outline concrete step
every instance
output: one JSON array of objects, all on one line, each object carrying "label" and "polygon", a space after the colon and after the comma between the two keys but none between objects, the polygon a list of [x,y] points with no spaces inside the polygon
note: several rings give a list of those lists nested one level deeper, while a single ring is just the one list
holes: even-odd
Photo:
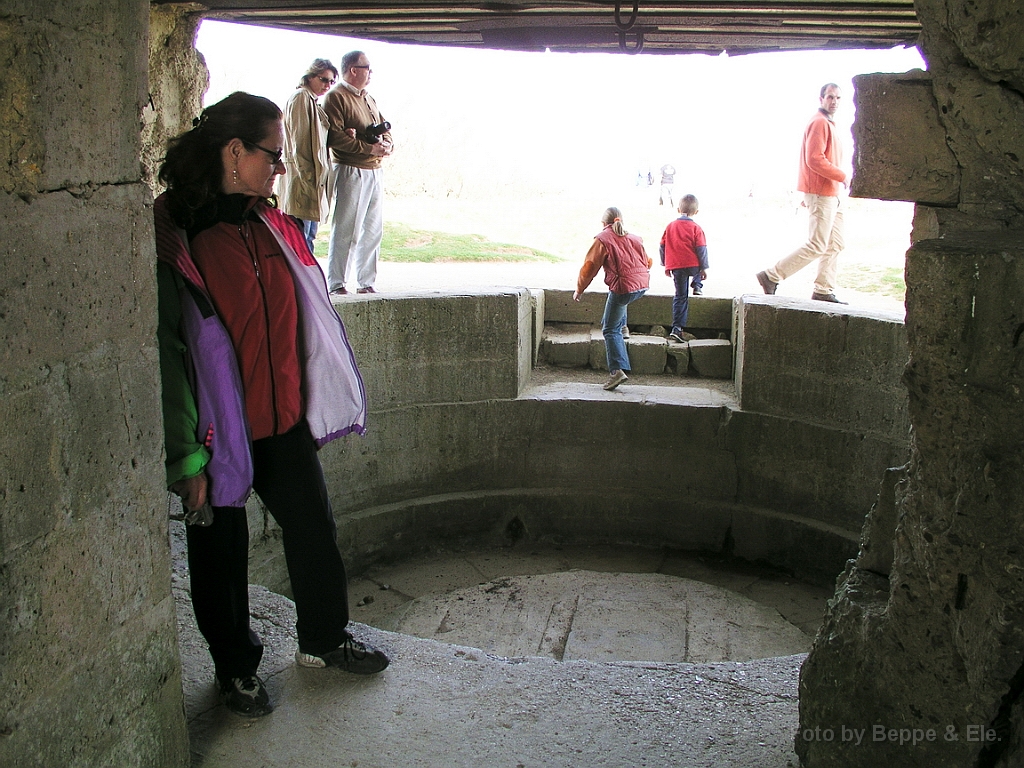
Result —
[{"label": "concrete step", "polygon": [[[733,345],[727,338],[700,338],[684,343],[669,340],[664,326],[633,328],[626,344],[632,372],[638,374],[662,374],[708,378],[732,379],[733,367]],[[597,370],[607,370],[605,341],[599,326],[571,323],[550,323],[545,325],[540,345],[539,362],[559,367],[582,368],[588,367]]]}]

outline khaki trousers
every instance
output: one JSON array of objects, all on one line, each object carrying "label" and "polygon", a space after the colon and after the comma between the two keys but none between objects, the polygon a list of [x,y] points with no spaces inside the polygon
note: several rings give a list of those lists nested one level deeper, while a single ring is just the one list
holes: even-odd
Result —
[{"label": "khaki trousers", "polygon": [[813,289],[815,293],[834,294],[838,269],[838,255],[844,249],[843,228],[843,214],[838,197],[809,194],[805,194],[804,201],[809,213],[809,236],[807,242],[788,256],[782,259],[773,267],[764,271],[773,282],[780,282],[796,273],[816,258],[820,261]]}]

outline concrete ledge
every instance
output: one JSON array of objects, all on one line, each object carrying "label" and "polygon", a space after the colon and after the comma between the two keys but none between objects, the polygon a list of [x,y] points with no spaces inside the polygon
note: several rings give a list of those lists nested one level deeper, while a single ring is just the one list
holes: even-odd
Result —
[{"label": "concrete ledge", "polygon": [[516,397],[528,381],[531,367],[535,308],[528,289],[483,289],[471,295],[455,295],[438,292],[354,295],[336,299],[334,305],[345,323],[373,409],[426,402],[450,402]]},{"label": "concrete ledge", "polygon": [[736,387],[742,409],[791,418],[883,437],[907,445],[909,441],[908,396],[901,377],[909,358],[903,317],[895,313],[866,311],[806,300],[750,294],[737,299]]},{"label": "concrete ledge", "polygon": [[[572,301],[572,291],[545,290],[545,322],[579,323],[600,324],[607,297],[607,291],[595,289],[584,294],[580,302]],[[688,328],[727,331],[733,326],[733,300],[700,296],[690,298]],[[656,325],[672,327],[672,296],[654,295],[648,294],[628,306],[628,324],[637,326]]]},{"label": "concrete ledge", "polygon": [[830,585],[847,560],[857,555],[858,535],[831,526],[811,523],[798,517],[740,505],[700,502],[665,496],[640,498],[629,492],[592,494],[571,488],[523,488],[432,496],[364,510],[339,517],[339,542],[351,573],[358,573],[373,564],[401,560],[430,550],[441,540],[451,545],[506,546],[524,541],[582,544],[612,544],[734,554],[749,560],[782,567],[804,579]]},{"label": "concrete ledge", "polygon": [[[853,553],[865,516],[875,501],[885,469],[907,461],[908,439],[897,427],[906,417],[906,396],[899,384],[906,342],[901,320],[772,297],[745,297],[736,303],[745,362],[737,370],[746,398],[741,409],[730,384],[690,378],[686,386],[652,386],[641,382],[681,380],[641,374],[614,392],[602,391],[598,371],[579,370],[578,381],[526,387],[537,311],[527,293],[496,291],[479,296],[397,297],[339,302],[366,365],[367,378],[384,391],[372,400],[367,435],[330,443],[321,454],[332,502],[354,566],[464,536],[496,541],[507,535],[632,543],[723,551],[770,562],[827,582]],[[287,581],[275,524],[254,499],[249,506],[254,580],[278,590]],[[473,337],[465,342],[437,334],[429,346],[410,345],[407,327],[431,312],[439,313],[451,334],[460,327]],[[698,348],[726,356],[729,342],[711,339],[707,344],[671,345],[676,368]],[[575,329],[588,362],[593,348],[604,358],[603,337],[587,325]],[[633,338],[630,351],[654,349],[666,357],[670,348],[660,337]],[[449,369],[438,383],[427,380],[437,360]],[[387,328],[380,340],[372,335],[376,327]],[[506,526],[518,518],[519,535]],[[512,381],[498,382],[498,370]]]}]

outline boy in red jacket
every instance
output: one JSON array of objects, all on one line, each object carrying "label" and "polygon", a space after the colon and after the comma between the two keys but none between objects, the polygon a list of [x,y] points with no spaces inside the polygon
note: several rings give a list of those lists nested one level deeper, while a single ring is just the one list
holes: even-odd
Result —
[{"label": "boy in red jacket", "polygon": [[688,317],[688,304],[690,281],[705,280],[708,266],[706,239],[703,230],[692,218],[698,211],[698,200],[693,194],[686,194],[679,202],[678,210],[681,215],[667,226],[663,234],[660,245],[661,262],[667,275],[672,277],[675,285],[675,295],[673,301],[673,326],[668,338],[680,342],[691,340],[696,337],[684,331]]}]

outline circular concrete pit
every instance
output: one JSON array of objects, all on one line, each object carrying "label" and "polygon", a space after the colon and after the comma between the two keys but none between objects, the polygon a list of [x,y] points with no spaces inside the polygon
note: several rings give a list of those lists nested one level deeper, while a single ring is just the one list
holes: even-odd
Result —
[{"label": "circular concrete pit", "polygon": [[423,556],[384,566],[375,566],[351,582],[352,619],[380,628],[481,650],[499,657],[544,657],[558,660],[684,662],[742,661],[807,652],[831,590],[793,579],[776,570],[714,555],[660,551],[637,547],[547,547],[530,545],[496,549],[471,549]]}]

